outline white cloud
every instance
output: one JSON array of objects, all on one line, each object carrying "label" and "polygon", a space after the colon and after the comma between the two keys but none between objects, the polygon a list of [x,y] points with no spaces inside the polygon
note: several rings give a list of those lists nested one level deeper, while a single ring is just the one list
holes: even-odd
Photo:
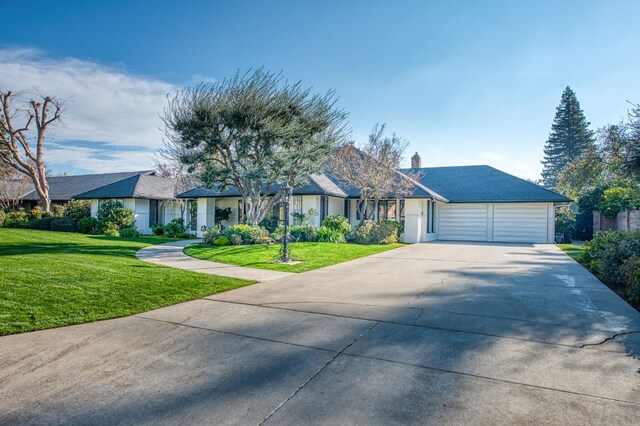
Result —
[{"label": "white cloud", "polygon": [[[152,149],[162,146],[161,121],[159,117],[166,103],[166,95],[176,90],[175,86],[166,82],[129,74],[125,70],[107,66],[94,62],[74,58],[52,59],[35,49],[0,49],[0,87],[6,90],[19,91],[38,91],[44,95],[55,96],[64,100],[63,124],[51,129],[51,135],[59,139],[93,141],[98,141],[114,145]],[[68,150],[69,157],[79,152]],[[126,158],[133,153],[128,152]]]}]

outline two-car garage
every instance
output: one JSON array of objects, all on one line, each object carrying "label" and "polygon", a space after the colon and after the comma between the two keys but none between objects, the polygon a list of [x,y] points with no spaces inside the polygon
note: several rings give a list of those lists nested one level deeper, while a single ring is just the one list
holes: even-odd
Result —
[{"label": "two-car garage", "polygon": [[438,203],[437,218],[437,231],[439,240],[458,241],[506,242],[537,243],[552,243],[554,238],[554,210],[553,203]]}]

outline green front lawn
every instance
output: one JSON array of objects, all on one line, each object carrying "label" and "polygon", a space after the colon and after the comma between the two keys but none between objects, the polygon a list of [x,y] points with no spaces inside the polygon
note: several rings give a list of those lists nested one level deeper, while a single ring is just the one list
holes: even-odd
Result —
[{"label": "green front lawn", "polygon": [[139,260],[135,257],[135,252],[143,247],[168,241],[168,238],[144,237],[127,239],[67,233],[17,229],[0,229],[0,335],[22,332],[125,316],[202,297],[254,283],[250,281],[202,274],[164,267]]},{"label": "green front lawn", "polygon": [[584,245],[570,244],[557,244],[557,246],[565,252],[571,257],[578,262],[580,262],[582,254],[583,253],[585,248]]},{"label": "green front lawn", "polygon": [[185,253],[197,258],[235,265],[288,272],[294,272],[299,273],[339,263],[403,246],[403,244],[373,245],[344,244],[312,242],[303,242],[301,243],[291,243],[291,257],[300,263],[292,264],[273,263],[278,257],[281,245],[277,244],[267,244],[228,246],[219,247],[197,244],[185,247]]}]

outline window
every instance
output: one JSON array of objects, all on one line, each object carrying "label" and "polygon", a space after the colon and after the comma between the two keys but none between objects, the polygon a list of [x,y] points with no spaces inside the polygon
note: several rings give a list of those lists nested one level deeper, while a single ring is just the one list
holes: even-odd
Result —
[{"label": "window", "polygon": [[302,196],[293,196],[292,211],[294,213],[302,214]]},{"label": "window", "polygon": [[[273,206],[273,209],[271,219],[270,217],[272,226],[274,229],[279,225],[283,225],[284,223],[285,216],[284,211],[284,203],[280,202]],[[269,219],[267,216],[265,219]]]},{"label": "window", "polygon": [[396,200],[380,200],[378,206],[378,220],[397,220],[396,213]]},{"label": "window", "polygon": [[[364,213],[365,219],[373,219],[374,213],[374,202],[372,201],[368,201]],[[357,204],[357,209],[356,216],[357,220],[361,220],[362,219],[361,210],[364,202],[363,200],[359,200]]]},{"label": "window", "polygon": [[187,209],[188,207],[187,215],[189,215],[190,219],[190,227],[191,231],[197,231],[197,202],[196,200],[192,200],[188,202]]},{"label": "window", "polygon": [[320,208],[321,206],[320,215],[320,221],[322,222],[324,219],[328,214],[328,203],[329,201],[328,196],[321,196],[320,199]]},{"label": "window", "polygon": [[350,206],[351,204],[349,199],[345,199],[344,202],[344,216],[348,219],[350,219]]},{"label": "window", "polygon": [[161,224],[159,223],[160,217],[160,204],[158,200],[149,200],[149,226],[155,226]]},{"label": "window", "polygon": [[434,201],[432,201],[432,205],[431,226],[432,232],[435,232],[435,216],[436,202]]},{"label": "window", "polygon": [[399,219],[400,223],[404,229],[405,221],[405,200],[400,200],[399,203],[399,211],[400,209],[399,215]]}]

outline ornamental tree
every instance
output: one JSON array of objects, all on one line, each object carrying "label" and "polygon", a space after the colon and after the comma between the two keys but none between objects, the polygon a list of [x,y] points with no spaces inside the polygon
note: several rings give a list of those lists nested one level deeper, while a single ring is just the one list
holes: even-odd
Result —
[{"label": "ornamental tree", "polygon": [[169,100],[164,116],[167,145],[206,187],[223,191],[232,186],[237,188],[244,202],[246,223],[256,226],[285,194],[285,187],[292,188],[306,183],[310,174],[321,173],[333,149],[344,140],[346,113],[335,108],[336,95],[332,90],[323,95],[312,94],[310,90],[302,88],[301,83],[288,83],[281,75],[261,69],[218,82],[202,84],[182,90]]},{"label": "ornamental tree", "polygon": [[367,219],[366,210],[369,200],[374,202],[373,215],[377,214],[379,201],[388,198],[398,198],[408,194],[414,186],[414,180],[418,177],[405,175],[398,170],[409,142],[393,133],[390,137],[384,135],[386,124],[375,124],[366,142],[360,145],[351,142],[343,145],[336,150],[330,163],[330,170],[338,179],[349,185],[358,189],[361,201],[358,205],[358,212],[361,219],[360,226]]}]

